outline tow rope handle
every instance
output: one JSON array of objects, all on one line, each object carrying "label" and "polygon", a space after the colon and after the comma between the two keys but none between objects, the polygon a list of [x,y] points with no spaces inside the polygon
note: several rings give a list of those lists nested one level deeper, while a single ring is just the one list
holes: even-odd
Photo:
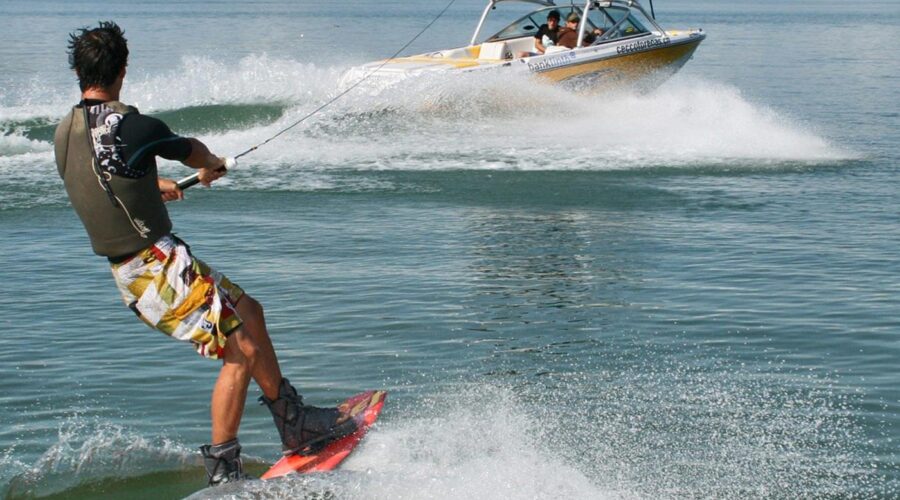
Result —
[{"label": "tow rope handle", "polygon": [[[199,177],[199,173],[195,173],[176,182],[177,185],[180,190],[184,190],[197,184],[200,183]],[[237,166],[236,158],[229,157],[225,159],[225,164],[217,169],[215,171],[226,171]]]}]

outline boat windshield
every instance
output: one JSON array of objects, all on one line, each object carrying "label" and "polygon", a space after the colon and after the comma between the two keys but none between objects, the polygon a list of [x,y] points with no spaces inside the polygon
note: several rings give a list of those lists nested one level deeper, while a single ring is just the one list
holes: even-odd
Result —
[{"label": "boat windshield", "polygon": [[490,42],[506,40],[528,36],[534,36],[538,31],[539,27],[547,22],[547,15],[554,10],[560,12],[562,20],[560,24],[564,25],[564,20],[571,14],[573,10],[580,14],[581,9],[577,7],[547,7],[532,12],[526,15],[504,28],[496,34],[486,40]]},{"label": "boat windshield", "polygon": [[640,14],[621,7],[608,7],[610,8],[592,9],[589,15],[589,19],[598,27],[603,31],[603,35],[594,43],[645,34],[649,32],[644,23],[639,21]]},{"label": "boat windshield", "polygon": [[[587,18],[586,32],[590,33],[597,27],[605,33],[596,42],[605,41],[647,33],[647,29],[628,8],[620,7],[590,8]],[[554,10],[560,11],[563,26],[566,19],[573,11],[581,17],[582,8],[575,6],[567,7],[548,7],[539,9],[524,16],[509,25],[485,41],[491,42],[507,40],[535,35],[542,24],[546,24],[547,15]]]}]

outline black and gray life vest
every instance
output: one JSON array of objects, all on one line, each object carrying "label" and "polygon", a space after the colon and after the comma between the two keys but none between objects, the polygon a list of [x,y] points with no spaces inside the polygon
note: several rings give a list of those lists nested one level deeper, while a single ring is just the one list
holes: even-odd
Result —
[{"label": "black and gray life vest", "polygon": [[135,168],[124,160],[117,129],[125,115],[139,111],[116,100],[94,105],[76,105],[56,129],[54,144],[57,166],[70,200],[86,229],[95,253],[109,257],[117,257],[130,254],[147,247],[171,231],[172,225],[158,187],[158,176],[154,157],[146,158],[147,168]]}]

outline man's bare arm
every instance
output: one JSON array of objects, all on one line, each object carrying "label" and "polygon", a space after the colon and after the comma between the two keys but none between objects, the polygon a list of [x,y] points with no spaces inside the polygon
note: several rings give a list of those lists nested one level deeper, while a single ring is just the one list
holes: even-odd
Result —
[{"label": "man's bare arm", "polygon": [[214,181],[226,174],[225,163],[227,159],[212,154],[206,145],[200,141],[194,138],[188,138],[192,146],[191,154],[182,163],[193,168],[199,169],[199,180],[203,185],[208,186]]}]

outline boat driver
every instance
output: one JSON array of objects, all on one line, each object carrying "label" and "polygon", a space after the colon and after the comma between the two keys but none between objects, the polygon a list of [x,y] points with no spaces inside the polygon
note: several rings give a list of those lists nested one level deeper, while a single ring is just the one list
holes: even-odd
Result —
[{"label": "boat driver", "polygon": [[[200,141],[175,135],[163,121],[140,114],[137,110],[118,101],[126,71],[128,50],[122,30],[113,22],[101,22],[96,29],[83,28],[69,36],[69,62],[78,79],[82,97],[56,129],[54,143],[57,167],[73,207],[83,223],[95,253],[108,259],[115,281],[128,308],[147,325],[191,345],[202,357],[222,362],[211,400],[212,441],[201,449],[210,485],[244,479],[237,434],[251,377],[264,393],[260,399],[271,412],[286,454],[315,448],[355,430],[355,423],[335,408],[308,407],[282,374],[265,323],[262,306],[233,282],[194,256],[186,243],[172,233],[172,224],[164,203],[184,198],[176,182],[158,176],[156,156],[178,161],[199,171],[199,181],[207,186],[225,174],[225,159],[215,155]],[[209,221],[217,227],[225,250],[229,240],[243,236],[227,229],[227,220]],[[140,349],[136,344],[129,349],[139,357]],[[118,342],[133,343],[121,337]]]},{"label": "boat driver", "polygon": [[[556,45],[570,49],[576,48],[578,41],[578,28],[581,20],[578,14],[574,12],[567,17],[566,26],[559,30],[558,37]],[[596,27],[591,33],[585,33],[583,41],[584,45],[589,45],[595,41],[597,36],[602,35],[603,31]]]}]

